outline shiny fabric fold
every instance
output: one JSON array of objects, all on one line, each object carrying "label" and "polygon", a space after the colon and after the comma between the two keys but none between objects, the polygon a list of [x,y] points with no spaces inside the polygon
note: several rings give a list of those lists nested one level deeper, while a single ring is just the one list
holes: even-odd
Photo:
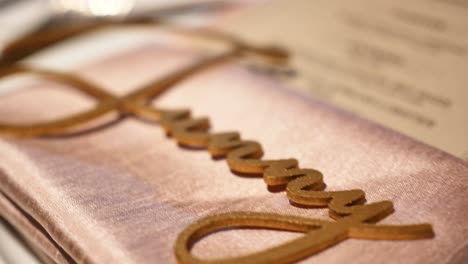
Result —
[{"label": "shiny fabric fold", "polygon": [[[284,192],[269,192],[262,179],[234,175],[223,161],[213,160],[206,152],[181,148],[167,137],[159,125],[128,117],[102,129],[71,136],[23,139],[1,138],[0,143],[0,213],[54,263],[175,263],[174,244],[179,233],[191,223],[210,214],[242,210],[277,213],[327,219],[326,209],[299,208],[290,204]],[[408,263],[462,263],[467,260],[468,228],[465,223],[468,216],[468,164],[464,161],[395,132],[294,92],[275,80],[252,72],[234,63],[227,63],[198,74],[174,87],[155,101],[158,106],[191,109],[195,116],[209,116],[215,132],[238,130],[243,138],[261,141],[267,158],[297,158],[301,165],[318,169],[323,173],[329,190],[364,189],[368,202],[392,200],[396,212],[380,223],[404,224],[428,222],[434,226],[435,238],[415,241],[388,241],[348,240],[321,253],[305,259],[303,263],[373,263],[392,263],[396,258]],[[151,45],[96,63],[78,71],[79,75],[104,87],[117,96],[199,59],[200,55],[184,48]],[[51,118],[80,111],[90,106],[92,101],[59,84],[47,82],[39,86],[14,92],[0,98],[1,121],[23,122]],[[199,242],[193,250],[195,255],[208,259],[248,253],[284,242],[301,234],[260,230],[231,230],[218,233]]]}]

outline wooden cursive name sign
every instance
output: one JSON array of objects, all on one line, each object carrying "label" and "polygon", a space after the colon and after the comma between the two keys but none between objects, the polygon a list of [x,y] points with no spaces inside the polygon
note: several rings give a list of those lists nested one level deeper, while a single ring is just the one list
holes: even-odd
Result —
[{"label": "wooden cursive name sign", "polygon": [[[331,221],[268,213],[238,212],[208,216],[188,227],[179,235],[175,245],[175,254],[181,263],[290,263],[312,255],[328,248],[348,238],[383,240],[392,240],[432,238],[434,234],[430,224],[403,225],[377,225],[376,223],[393,212],[393,203],[388,201],[365,204],[365,193],[361,190],[324,191],[325,186],[322,173],[314,169],[300,168],[297,159],[262,160],[263,150],[259,142],[241,139],[239,132],[209,133],[210,124],[208,118],[191,118],[190,111],[182,109],[174,110],[161,109],[150,106],[150,101],[175,84],[206,68],[238,57],[252,54],[276,63],[286,59],[286,53],[274,48],[254,47],[236,40],[232,42],[232,49],[220,55],[196,63],[121,97],[114,96],[103,89],[87,81],[70,74],[34,69],[17,63],[13,59],[0,68],[0,78],[19,73],[32,73],[67,84],[95,98],[98,102],[93,109],[58,120],[48,122],[22,125],[0,124],[0,134],[19,137],[30,136],[50,136],[66,134],[74,131],[85,123],[113,111],[125,116],[132,116],[160,123],[167,133],[182,146],[207,149],[212,156],[218,158],[225,158],[230,169],[235,172],[246,174],[262,175],[266,185],[273,187],[284,187],[288,198],[292,204],[314,207],[328,207]],[[302,237],[272,248],[248,255],[225,259],[203,260],[192,255],[190,249],[196,241],[214,231],[231,227],[239,228],[252,227],[301,232],[305,233]],[[19,55],[14,58],[23,57]]]}]

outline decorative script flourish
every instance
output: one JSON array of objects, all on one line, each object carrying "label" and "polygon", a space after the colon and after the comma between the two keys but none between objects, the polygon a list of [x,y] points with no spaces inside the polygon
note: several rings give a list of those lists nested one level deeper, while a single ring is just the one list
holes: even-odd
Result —
[{"label": "decorative script flourish", "polygon": [[[377,225],[376,223],[393,212],[393,205],[391,201],[383,201],[366,204],[364,191],[360,190],[326,191],[322,173],[314,169],[300,168],[297,159],[262,160],[262,146],[256,141],[242,139],[238,132],[209,133],[209,118],[195,118],[190,115],[190,111],[182,109],[171,110],[156,108],[148,105],[154,98],[177,83],[204,69],[235,58],[252,54],[276,62],[285,60],[286,54],[278,49],[248,45],[236,39],[220,35],[224,40],[228,39],[232,45],[232,49],[220,55],[203,60],[134,91],[122,97],[116,97],[98,86],[71,74],[35,69],[12,61],[0,63],[0,78],[19,73],[33,73],[49,79],[66,83],[99,101],[93,109],[58,120],[40,123],[22,125],[0,124],[0,134],[19,137],[63,135],[75,130],[83,124],[111,112],[118,112],[122,116],[132,116],[160,123],[168,134],[183,146],[206,149],[214,158],[225,158],[230,169],[235,172],[245,174],[262,175],[266,184],[271,187],[283,186],[288,198],[292,204],[310,207],[328,207],[330,217],[336,221],[323,220],[271,213],[235,212],[208,216],[189,226],[178,236],[175,246],[175,253],[178,260],[183,263],[290,263],[307,257],[324,250],[348,238],[383,240],[408,240],[430,238],[434,236],[431,224],[400,225]],[[251,254],[232,258],[209,260],[200,259],[192,255],[190,251],[195,242],[201,238],[217,230],[234,227],[239,228],[251,227],[300,232],[305,234],[301,237],[280,245]],[[20,59],[27,55],[20,54],[9,56]],[[9,48],[13,55],[14,48]]]}]

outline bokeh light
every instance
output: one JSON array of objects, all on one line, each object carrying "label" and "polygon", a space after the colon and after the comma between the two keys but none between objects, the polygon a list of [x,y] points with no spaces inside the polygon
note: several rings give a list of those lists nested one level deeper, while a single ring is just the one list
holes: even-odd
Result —
[{"label": "bokeh light", "polygon": [[134,5],[134,0],[52,0],[53,6],[60,12],[74,12],[86,15],[95,16],[122,16],[128,14],[132,9]]}]

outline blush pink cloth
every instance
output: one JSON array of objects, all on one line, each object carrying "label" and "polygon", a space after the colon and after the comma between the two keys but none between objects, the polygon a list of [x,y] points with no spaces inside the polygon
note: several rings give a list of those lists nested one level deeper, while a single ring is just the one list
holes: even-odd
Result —
[{"label": "blush pink cloth", "polygon": [[[261,178],[247,178],[232,174],[224,160],[213,161],[207,152],[183,149],[166,136],[159,126],[130,117],[105,129],[73,137],[18,139],[0,138],[0,214],[10,221],[48,261],[62,263],[175,263],[174,244],[178,234],[188,225],[205,216],[221,212],[238,211],[273,212],[307,217],[328,219],[326,209],[305,209],[291,206],[284,192],[270,193]],[[244,139],[258,140],[264,148],[266,158],[297,158],[303,168],[316,168],[323,172],[328,190],[364,189],[368,202],[392,200],[396,211],[380,223],[395,224],[432,223],[436,235],[434,239],[411,241],[374,241],[349,239],[319,254],[305,259],[303,263],[461,263],[467,261],[468,241],[468,166],[466,162],[438,150],[319,102],[301,96],[274,80],[251,73],[233,62],[210,69],[176,86],[154,102],[159,106],[173,108],[190,108],[195,116],[209,116],[215,132],[238,130]],[[120,95],[196,60],[199,56],[189,49],[154,45],[142,48],[98,63],[80,71],[80,75]],[[80,111],[92,105],[92,101],[60,85],[48,82],[38,88],[24,89],[0,98],[0,117],[2,121],[19,122],[48,119]],[[209,259],[249,253],[293,239],[301,234],[261,230],[230,230],[217,233],[200,241],[193,250],[195,255]]]}]

